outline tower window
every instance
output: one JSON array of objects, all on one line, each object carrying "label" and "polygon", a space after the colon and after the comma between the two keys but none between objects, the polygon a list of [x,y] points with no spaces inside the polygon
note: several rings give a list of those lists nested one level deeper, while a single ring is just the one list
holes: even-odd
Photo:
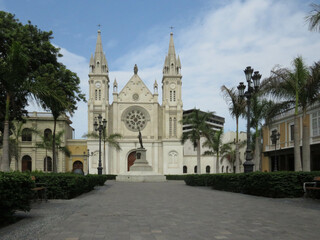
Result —
[{"label": "tower window", "polygon": [[177,121],[175,116],[173,119],[173,135],[176,136],[177,134]]},{"label": "tower window", "polygon": [[175,103],[176,99],[176,91],[173,91],[173,100]]},{"label": "tower window", "polygon": [[170,102],[171,102],[173,98],[172,99],[173,95],[172,91],[170,91],[170,92]]},{"label": "tower window", "polygon": [[95,100],[97,100],[97,88],[95,91]]},{"label": "tower window", "polygon": [[98,90],[99,96],[99,100],[101,100],[101,90],[100,89]]},{"label": "tower window", "polygon": [[169,136],[172,136],[172,117],[170,117],[169,120]]}]

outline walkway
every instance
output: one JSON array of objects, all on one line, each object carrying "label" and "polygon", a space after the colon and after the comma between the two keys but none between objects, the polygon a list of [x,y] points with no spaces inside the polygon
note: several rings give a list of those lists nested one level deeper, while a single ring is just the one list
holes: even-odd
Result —
[{"label": "walkway", "polygon": [[275,239],[293,240],[300,239],[318,239],[320,235],[319,217],[320,213],[320,201],[309,199],[271,199],[240,194],[212,190],[204,187],[188,187],[181,181],[171,181],[164,183],[125,183],[108,181],[106,185],[72,200],[51,200],[47,203],[35,203],[30,213],[19,213],[19,215],[28,217],[6,228],[0,229],[0,239],[47,239],[70,240],[104,239],[113,240],[145,240],[220,239],[244,240]]}]

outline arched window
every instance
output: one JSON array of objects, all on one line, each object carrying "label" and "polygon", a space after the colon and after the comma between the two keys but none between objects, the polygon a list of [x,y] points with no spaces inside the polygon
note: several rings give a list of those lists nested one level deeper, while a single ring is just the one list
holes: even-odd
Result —
[{"label": "arched window", "polygon": [[173,91],[173,100],[175,103],[176,99],[176,91]]},{"label": "arched window", "polygon": [[173,97],[173,91],[170,90],[170,103],[172,101]]},{"label": "arched window", "polygon": [[194,169],[194,173],[197,173],[197,166],[195,166]]},{"label": "arched window", "polygon": [[177,121],[176,117],[174,117],[173,122],[173,135],[176,136],[177,136]]},{"label": "arched window", "polygon": [[44,171],[46,171],[51,172],[52,170],[52,158],[47,156],[47,157],[44,158]]},{"label": "arched window", "polygon": [[206,173],[210,173],[210,166],[208,164],[206,167]]},{"label": "arched window", "polygon": [[22,157],[22,172],[28,171],[32,171],[32,160],[30,156],[26,155]]},{"label": "arched window", "polygon": [[187,173],[187,166],[183,166],[183,173]]},{"label": "arched window", "polygon": [[221,167],[221,171],[223,174],[224,170],[224,166]]},{"label": "arched window", "polygon": [[100,89],[98,90],[99,96],[99,100],[101,100],[101,90]]},{"label": "arched window", "polygon": [[47,142],[48,141],[52,139],[52,133],[51,129],[45,129],[44,132],[44,138]]},{"label": "arched window", "polygon": [[25,128],[24,130],[23,128],[22,135],[22,141],[32,141],[32,133],[30,129],[29,128]]},{"label": "arched window", "polygon": [[98,97],[97,94],[98,96],[97,90],[96,88],[95,91],[95,100],[99,99],[98,98]]},{"label": "arched window", "polygon": [[227,166],[226,169],[226,173],[230,172],[229,171],[229,166]]}]

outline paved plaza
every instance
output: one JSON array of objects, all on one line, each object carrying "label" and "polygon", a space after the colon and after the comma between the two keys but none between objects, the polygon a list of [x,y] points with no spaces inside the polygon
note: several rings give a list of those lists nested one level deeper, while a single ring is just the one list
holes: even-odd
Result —
[{"label": "paved plaza", "polygon": [[111,181],[107,181],[105,185],[79,197],[71,200],[51,200],[47,203],[35,203],[30,213],[17,213],[24,218],[13,225],[0,229],[0,239],[32,239],[85,240],[89,239],[132,240],[223,239],[243,240],[256,239],[284,239],[288,240],[303,239],[319,239],[320,233],[319,217],[320,213],[320,201],[309,199],[273,199],[220,191],[213,190],[205,187],[189,187],[182,181],[170,181],[162,183],[127,183]]}]

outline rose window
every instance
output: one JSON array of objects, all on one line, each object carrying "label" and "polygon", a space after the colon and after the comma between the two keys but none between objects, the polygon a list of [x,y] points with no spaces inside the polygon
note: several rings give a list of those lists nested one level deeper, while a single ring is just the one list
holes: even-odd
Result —
[{"label": "rose window", "polygon": [[137,131],[140,127],[141,131],[145,126],[146,124],[146,118],[144,114],[139,110],[133,109],[127,113],[125,121],[128,128],[134,131]]}]

